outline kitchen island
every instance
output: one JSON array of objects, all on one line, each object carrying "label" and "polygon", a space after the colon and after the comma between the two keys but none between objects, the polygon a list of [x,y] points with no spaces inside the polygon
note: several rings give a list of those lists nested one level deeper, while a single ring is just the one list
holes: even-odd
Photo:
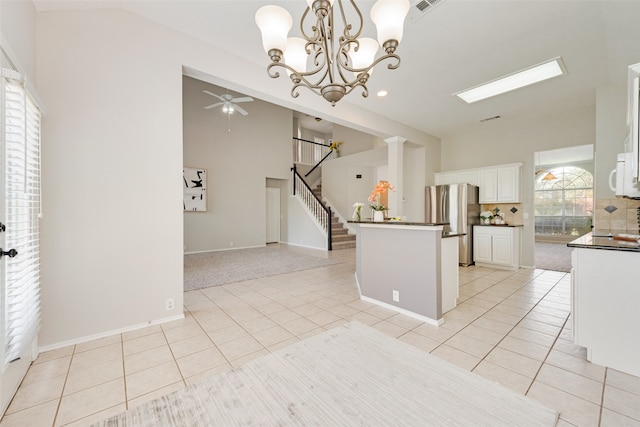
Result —
[{"label": "kitchen island", "polygon": [[435,224],[387,221],[382,222],[364,221],[348,221],[356,226],[356,280],[362,300],[374,303],[434,325],[443,324],[443,314],[455,307],[458,295],[458,234],[443,233],[444,224]]},{"label": "kitchen island", "polygon": [[572,249],[572,268],[571,272],[573,337],[576,344],[586,347],[588,360],[592,362],[640,377],[640,312],[638,308],[640,301],[640,287],[638,279],[640,275],[640,247],[637,241],[617,240],[634,235],[626,232],[608,234],[594,231],[568,244]]}]

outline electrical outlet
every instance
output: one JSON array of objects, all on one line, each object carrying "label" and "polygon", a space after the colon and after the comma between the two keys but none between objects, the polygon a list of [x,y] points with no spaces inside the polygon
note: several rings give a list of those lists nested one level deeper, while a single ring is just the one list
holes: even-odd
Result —
[{"label": "electrical outlet", "polygon": [[395,290],[393,290],[392,293],[392,297],[394,302],[399,302],[399,291]]},{"label": "electrical outlet", "polygon": [[230,247],[233,247],[234,246],[234,242],[232,241],[230,241]]},{"label": "electrical outlet", "polygon": [[175,302],[173,298],[169,298],[165,300],[165,307],[166,311],[169,311],[174,310],[175,306]]}]

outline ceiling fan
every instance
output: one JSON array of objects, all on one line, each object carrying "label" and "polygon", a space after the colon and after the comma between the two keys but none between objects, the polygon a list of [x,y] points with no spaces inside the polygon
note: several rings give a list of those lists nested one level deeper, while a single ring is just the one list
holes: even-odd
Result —
[{"label": "ceiling fan", "polygon": [[244,116],[248,115],[248,112],[236,104],[240,103],[249,102],[255,100],[252,98],[247,96],[235,98],[229,94],[218,95],[206,90],[203,91],[203,92],[216,98],[220,101],[210,105],[203,108],[206,109],[211,109],[222,105],[222,112],[230,114],[235,111],[237,111]]}]

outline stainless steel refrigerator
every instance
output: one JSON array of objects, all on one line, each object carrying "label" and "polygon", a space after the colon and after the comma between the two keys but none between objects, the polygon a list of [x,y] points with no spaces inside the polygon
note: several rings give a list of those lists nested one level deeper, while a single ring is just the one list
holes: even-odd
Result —
[{"label": "stainless steel refrigerator", "polygon": [[465,235],[459,237],[459,264],[463,266],[473,265],[473,225],[480,223],[479,187],[469,184],[451,184],[447,185],[427,186],[425,198],[425,223],[449,223],[444,230],[455,233],[464,233]]}]

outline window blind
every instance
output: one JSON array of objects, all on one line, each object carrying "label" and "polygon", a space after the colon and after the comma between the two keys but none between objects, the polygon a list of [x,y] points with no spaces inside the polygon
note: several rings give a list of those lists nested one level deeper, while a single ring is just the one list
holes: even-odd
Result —
[{"label": "window blind", "polygon": [[4,168],[4,217],[6,228],[4,250],[16,249],[18,254],[15,258],[3,257],[4,269],[4,336],[3,342],[4,366],[24,353],[37,335],[40,321],[40,278],[39,223],[41,202],[40,193],[40,110],[29,96],[18,74],[10,70],[3,70],[3,80]]}]

